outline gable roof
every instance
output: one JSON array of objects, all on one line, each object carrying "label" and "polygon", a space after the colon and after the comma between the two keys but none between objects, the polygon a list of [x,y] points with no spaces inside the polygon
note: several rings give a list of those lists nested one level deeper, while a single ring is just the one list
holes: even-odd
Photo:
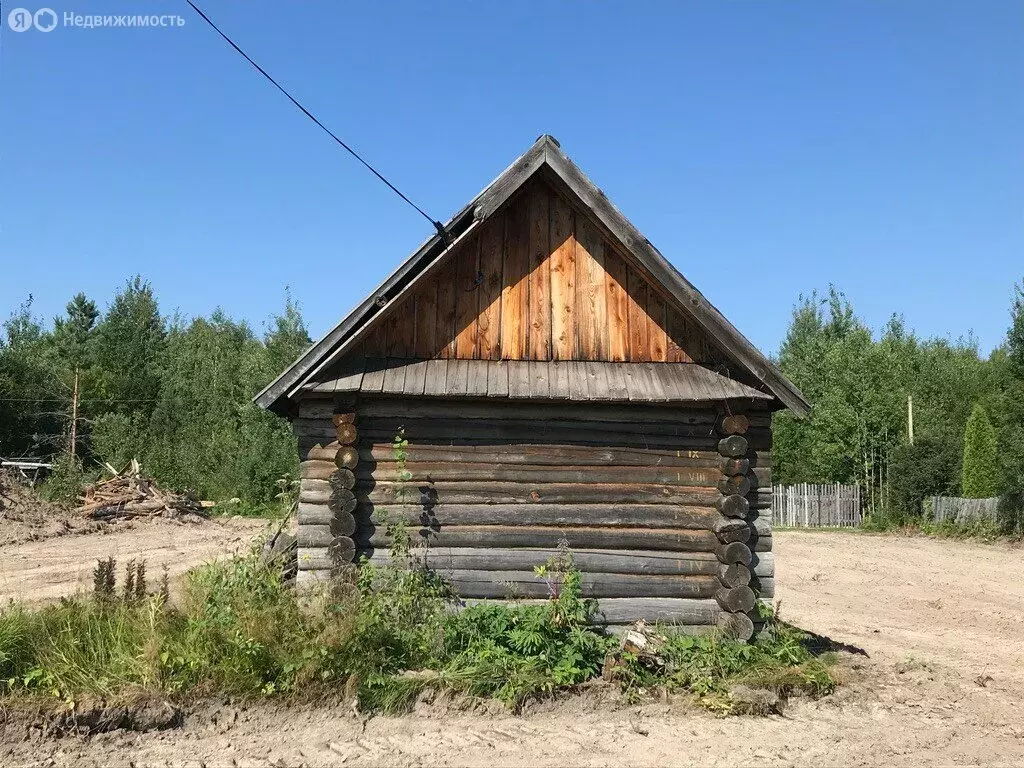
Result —
[{"label": "gable roof", "polygon": [[351,349],[365,334],[373,320],[409,294],[411,288],[492,215],[535,174],[542,173],[554,180],[643,267],[669,292],[708,335],[753,377],[762,382],[775,397],[798,416],[806,415],[810,404],[785,375],[730,323],[629,221],[561,150],[558,142],[552,136],[544,135],[468,204],[446,223],[444,239],[440,234],[432,235],[368,296],[321,339],[253,399],[261,407],[280,412],[286,411],[289,400],[309,381]]}]

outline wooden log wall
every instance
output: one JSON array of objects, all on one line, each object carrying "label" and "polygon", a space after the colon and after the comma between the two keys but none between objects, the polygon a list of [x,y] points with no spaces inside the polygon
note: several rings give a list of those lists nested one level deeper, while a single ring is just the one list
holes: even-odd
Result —
[{"label": "wooden log wall", "polygon": [[301,480],[297,514],[298,530],[298,584],[336,579],[355,561],[356,499],[353,491],[358,463],[356,413],[353,407],[330,407],[332,413],[326,414],[321,403],[323,439],[310,444],[301,436],[303,460],[300,465]]},{"label": "wooden log wall", "polygon": [[[359,430],[353,446],[324,442],[339,436],[328,401],[304,400],[294,427],[306,456],[300,524],[300,570],[327,573],[336,564],[327,548],[341,537],[351,541],[357,557],[386,560],[390,543],[381,519],[404,519],[429,566],[445,574],[463,597],[473,599],[542,598],[549,588],[532,570],[554,556],[561,541],[567,542],[582,573],[584,593],[608,609],[603,619],[613,625],[651,616],[688,625],[715,626],[743,639],[750,637],[755,597],[773,595],[774,564],[771,553],[771,416],[764,412],[723,418],[718,409],[577,404],[429,402],[365,397],[357,406]],[[408,442],[402,461],[396,460],[392,441],[401,428]],[[338,521],[335,509],[348,514]]]},{"label": "wooden log wall", "polygon": [[576,209],[543,180],[535,179],[463,244],[430,276],[373,328],[353,354],[366,357],[674,362],[696,362],[714,368],[719,366],[739,370],[675,300],[597,228],[587,214]]}]

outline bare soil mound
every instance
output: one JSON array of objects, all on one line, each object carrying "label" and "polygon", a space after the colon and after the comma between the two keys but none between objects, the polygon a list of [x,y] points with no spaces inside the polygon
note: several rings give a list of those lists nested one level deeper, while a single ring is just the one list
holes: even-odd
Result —
[{"label": "bare soil mound", "polygon": [[74,514],[67,508],[41,498],[33,488],[16,476],[8,472],[0,472],[0,546],[40,540],[75,533],[96,532],[102,524]]}]

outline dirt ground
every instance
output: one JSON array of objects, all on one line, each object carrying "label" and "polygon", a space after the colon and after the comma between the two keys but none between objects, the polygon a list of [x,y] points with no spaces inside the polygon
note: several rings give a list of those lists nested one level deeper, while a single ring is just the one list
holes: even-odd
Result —
[{"label": "dirt ground", "polygon": [[[272,705],[247,706],[222,702],[189,712],[180,728],[144,733],[118,731],[91,737],[46,738],[31,728],[7,731],[0,749],[0,764],[34,766],[172,765],[177,766],[443,766],[768,765],[825,766],[1024,765],[1024,576],[1024,550],[1008,546],[834,532],[779,532],[776,536],[777,584],[784,619],[848,647],[841,655],[846,682],[835,695],[818,701],[793,700],[782,716],[716,718],[680,700],[639,707],[606,702],[600,692],[530,709],[521,717],[492,711],[457,711],[434,703],[401,718],[378,717],[363,721],[345,705],[283,709]],[[182,538],[176,545],[183,558],[195,552]],[[94,537],[75,537],[60,544],[77,546]],[[216,549],[211,536],[202,543]],[[13,589],[5,574],[4,590]]]},{"label": "dirt ground", "polygon": [[[98,560],[113,556],[120,565],[131,558],[145,560],[151,586],[154,590],[166,564],[171,582],[190,568],[215,558],[246,549],[254,536],[263,531],[267,524],[265,520],[234,517],[209,519],[201,523],[186,523],[165,519],[96,524],[88,534],[75,529],[64,535],[0,545],[0,603],[13,599],[28,602],[41,602],[92,589],[92,572]],[[118,578],[123,569],[118,566]]]}]

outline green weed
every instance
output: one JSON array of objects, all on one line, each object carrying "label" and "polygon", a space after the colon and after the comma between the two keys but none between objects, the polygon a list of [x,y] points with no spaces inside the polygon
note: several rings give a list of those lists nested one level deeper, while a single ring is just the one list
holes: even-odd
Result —
[{"label": "green weed", "polygon": [[[394,559],[382,565],[364,563],[346,588],[328,590],[314,600],[299,596],[283,582],[279,571],[260,563],[257,546],[250,554],[192,570],[178,605],[168,604],[165,587],[153,596],[144,594],[144,573],[134,564],[132,582],[115,591],[112,559],[97,569],[97,593],[36,610],[14,605],[0,612],[0,689],[7,695],[41,694],[72,702],[88,693],[116,699],[147,691],[173,696],[223,694],[257,697],[286,695],[296,691],[351,691],[364,711],[402,712],[426,686],[497,698],[516,709],[529,696],[550,694],[599,676],[606,655],[618,642],[591,625],[596,603],[581,597],[580,578],[569,553],[547,566],[554,596],[543,603],[459,606],[448,584],[436,573],[421,567],[400,525],[392,530]],[[729,686],[741,683],[786,694],[798,690],[820,695],[834,686],[826,658],[814,658],[797,631],[771,619],[763,636],[749,646],[714,638],[666,634],[662,665],[653,667],[629,658],[620,679],[623,687],[633,697],[655,687],[690,691],[708,706],[729,711]]]}]

